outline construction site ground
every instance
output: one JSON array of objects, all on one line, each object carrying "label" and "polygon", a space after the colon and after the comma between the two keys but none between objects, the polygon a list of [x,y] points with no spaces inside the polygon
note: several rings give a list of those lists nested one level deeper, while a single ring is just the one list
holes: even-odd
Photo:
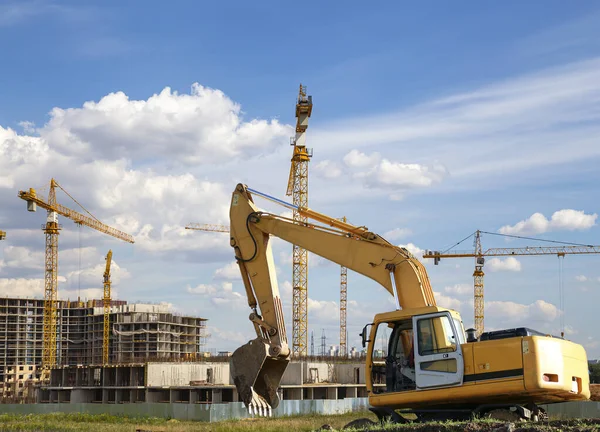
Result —
[{"label": "construction site ground", "polygon": [[[246,431],[267,432],[284,431],[312,431],[341,430],[350,422],[365,417],[375,420],[374,416],[368,412],[326,416],[303,416],[267,419],[259,418],[211,423],[192,422],[152,418],[138,419],[101,415],[73,414],[55,414],[19,416],[13,415],[0,415],[0,431],[36,431],[135,432],[187,432],[202,431],[223,432]],[[600,431],[600,419],[578,419],[576,420],[553,420],[537,423],[526,422],[508,423],[485,420],[473,422],[435,422],[424,424],[372,426],[360,429],[345,429],[354,430],[391,432],[398,431],[429,432],[439,431],[446,432],[519,432]]]}]

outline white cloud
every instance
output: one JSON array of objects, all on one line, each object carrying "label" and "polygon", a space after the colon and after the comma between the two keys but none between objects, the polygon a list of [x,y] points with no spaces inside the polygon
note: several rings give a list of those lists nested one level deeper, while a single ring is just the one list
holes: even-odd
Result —
[{"label": "white cloud", "polygon": [[426,260],[422,258],[425,251],[425,250],[420,248],[412,243],[407,243],[409,244],[399,244],[398,247],[404,248],[406,249],[412,254],[420,261],[425,264]]},{"label": "white cloud", "polygon": [[314,166],[314,170],[316,174],[326,179],[331,179],[341,177],[342,171],[338,164],[334,162],[327,160],[323,161],[319,162]]},{"label": "white cloud", "polygon": [[[5,296],[27,298],[37,298],[42,299],[44,296],[44,279],[10,278],[0,278],[0,295]],[[66,289],[65,284],[67,281],[65,277],[59,275],[58,280],[59,284],[57,294],[59,299],[63,300],[80,298],[83,299],[98,299],[102,298],[103,292],[103,288],[84,288],[79,291],[76,289]]]},{"label": "white cloud", "polygon": [[35,125],[33,122],[27,121],[21,121],[18,125],[22,127],[24,132],[28,134],[34,134],[36,131]]},{"label": "white cloud", "polygon": [[383,236],[386,240],[396,240],[407,237],[408,236],[412,234],[412,230],[405,228],[395,228],[395,229],[385,232]]},{"label": "white cloud", "polygon": [[528,320],[543,322],[552,322],[562,314],[557,307],[543,300],[538,300],[528,305],[507,301],[486,301],[485,308],[486,317],[504,320],[504,322],[524,322]]},{"label": "white cloud", "polygon": [[565,209],[554,212],[549,221],[542,213],[535,213],[527,219],[523,220],[512,226],[506,225],[499,229],[500,234],[517,235],[526,235],[541,234],[550,231],[566,230],[570,231],[579,230],[585,230],[590,228],[596,224],[597,214],[586,214],[582,211],[570,209]]},{"label": "white cloud", "polygon": [[585,282],[589,279],[585,276],[583,275],[579,275],[575,277],[576,280],[580,282]]},{"label": "white cloud", "polygon": [[167,87],[145,100],[131,100],[122,92],[110,93],[97,102],[88,101],[80,108],[54,108],[50,113],[50,120],[39,132],[41,137],[53,148],[66,155],[84,157],[91,159],[101,157],[115,158],[136,157],[143,159],[151,157],[168,157],[171,162],[178,161],[187,164],[207,164],[226,161],[236,157],[250,158],[270,151],[293,135],[293,131],[289,126],[280,124],[277,120],[268,120],[253,119],[245,122],[241,116],[241,107],[222,92],[194,83],[189,94],[180,94]]},{"label": "white cloud", "polygon": [[367,155],[355,149],[352,150],[343,157],[343,161],[346,166],[353,168],[373,168],[378,164],[381,159],[380,153],[374,153],[370,155]]},{"label": "white cloud", "polygon": [[512,257],[508,257],[504,259],[497,258],[493,258],[487,261],[486,267],[493,272],[500,271],[511,271],[516,272],[521,271],[521,263],[516,258]]},{"label": "white cloud", "polygon": [[240,280],[241,278],[240,269],[238,264],[235,262],[231,262],[225,266],[216,270],[213,277],[216,280],[229,280],[227,281]]},{"label": "white cloud", "polygon": [[0,260],[0,271],[3,268],[18,268],[25,269],[44,270],[44,252],[38,251],[33,251],[26,247],[8,245],[3,249],[4,258]]},{"label": "white cloud", "polygon": [[233,286],[231,282],[223,282],[219,285],[211,284],[200,284],[195,287],[188,285],[186,287],[186,291],[191,294],[206,296],[214,306],[220,308],[240,310],[248,308],[247,300],[245,296],[233,290]]},{"label": "white cloud", "polygon": [[313,133],[312,140],[316,147],[321,145],[333,152],[350,148],[363,153],[367,147],[385,150],[386,157],[392,158],[401,155],[404,160],[423,162],[423,149],[443,163],[455,181],[461,180],[471,188],[480,188],[497,184],[496,176],[502,176],[502,182],[523,182],[522,176],[506,176],[507,172],[529,174],[536,168],[541,170],[549,165],[561,165],[600,156],[600,148],[594,138],[600,131],[600,83],[597,78],[600,56],[525,75],[513,77],[468,91],[413,106],[399,112],[345,119]]},{"label": "white cloud", "polygon": [[378,153],[367,155],[356,150],[351,150],[343,159],[345,164],[350,168],[356,169],[354,172],[353,177],[362,181],[366,187],[397,190],[398,189],[408,189],[416,187],[427,187],[440,182],[447,174],[447,170],[441,164],[436,164],[429,166],[413,163],[410,164],[391,161],[387,159],[382,159]]},{"label": "white cloud", "polygon": [[472,294],[473,292],[473,286],[468,284],[456,284],[454,285],[445,287],[444,290],[446,293],[458,295],[463,295]]},{"label": "white cloud", "polygon": [[461,306],[463,302],[455,298],[434,291],[434,296],[437,304],[441,307],[449,309],[458,310]]},{"label": "white cloud", "polygon": [[[106,267],[105,262],[92,267],[71,271],[66,274],[66,285],[68,290],[74,291],[78,290],[80,286],[85,289],[94,288],[101,289],[103,286],[103,275]],[[123,280],[131,277],[130,273],[125,269],[120,267],[117,262],[113,260],[111,264],[111,289],[120,285]],[[99,294],[102,298],[103,293]]]}]

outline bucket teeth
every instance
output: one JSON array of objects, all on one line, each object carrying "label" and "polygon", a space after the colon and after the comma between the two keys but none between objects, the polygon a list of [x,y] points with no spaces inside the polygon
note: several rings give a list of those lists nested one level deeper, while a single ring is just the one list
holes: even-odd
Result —
[{"label": "bucket teeth", "polygon": [[272,411],[271,407],[264,398],[256,393],[253,388],[251,388],[252,396],[251,400],[248,404],[248,411],[251,416],[255,415],[261,417],[272,417]]}]

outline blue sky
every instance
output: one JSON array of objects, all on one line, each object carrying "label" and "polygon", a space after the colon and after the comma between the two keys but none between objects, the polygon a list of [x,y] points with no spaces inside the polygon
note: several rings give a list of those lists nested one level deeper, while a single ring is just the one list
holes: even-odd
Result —
[{"label": "blue sky", "polygon": [[[87,230],[81,232],[83,268],[79,269],[79,232],[68,220],[60,239],[61,296],[98,296],[105,250],[115,250],[115,295],[131,301],[167,301],[182,313],[195,313],[210,319],[213,348],[231,349],[252,335],[226,235],[185,232],[182,227],[190,221],[227,223],[228,197],[238,181],[283,198],[288,168],[297,84],[305,84],[315,103],[307,140],[315,155],[311,163],[311,208],[390,235],[397,244],[410,244],[414,251],[447,247],[478,229],[495,232],[508,225],[508,231],[563,241],[599,244],[598,211],[600,88],[600,7],[594,2],[539,1],[490,3],[390,2],[375,8],[364,3],[283,5],[279,2],[175,2],[73,2],[41,1],[0,1],[0,201],[0,227],[10,234],[0,248],[0,288],[5,294],[42,295],[43,214],[27,215],[16,191],[45,184],[53,176],[99,218],[136,236],[136,245],[125,245]],[[486,265],[487,326],[493,329],[525,324],[546,331],[559,332],[557,257],[539,257]],[[566,257],[564,281],[567,294],[564,316],[570,337],[586,346],[591,357],[600,357],[600,339],[589,325],[600,297],[599,257]],[[318,336],[325,327],[330,343],[337,343],[337,267],[315,259],[309,276],[310,327]],[[467,325],[472,321],[472,261],[448,260],[428,268],[440,304],[460,310]],[[394,307],[382,290],[362,277],[349,275],[349,344],[357,345],[356,332],[374,313]],[[290,246],[274,241],[278,275],[289,310]],[[485,236],[484,247],[528,244]]]}]

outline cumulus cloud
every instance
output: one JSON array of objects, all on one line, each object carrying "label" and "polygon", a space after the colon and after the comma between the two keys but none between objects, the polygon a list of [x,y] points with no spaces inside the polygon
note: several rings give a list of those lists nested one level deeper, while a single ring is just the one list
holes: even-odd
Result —
[{"label": "cumulus cloud", "polygon": [[40,251],[32,251],[30,248],[10,245],[4,248],[3,252],[4,258],[0,260],[0,271],[4,268],[18,268],[23,269],[44,270],[44,252]]},{"label": "cumulus cloud", "polygon": [[383,234],[383,237],[387,240],[396,240],[407,237],[408,236],[412,234],[411,230],[407,228],[395,228],[395,229],[388,231]]},{"label": "cumulus cloud", "polygon": [[521,271],[521,263],[516,258],[512,257],[508,257],[504,259],[496,258],[489,259],[486,264],[487,268],[493,272],[502,271],[511,271],[516,272]]},{"label": "cumulus cloud", "polygon": [[498,319],[502,319],[506,322],[514,322],[528,320],[543,322],[552,322],[562,314],[556,306],[543,300],[538,300],[528,305],[507,301],[487,301],[485,307],[486,317]]},{"label": "cumulus cloud", "polygon": [[449,309],[457,310],[461,307],[462,303],[461,301],[457,299],[443,294],[439,292],[434,292],[434,296],[437,304],[441,307]]},{"label": "cumulus cloud", "polygon": [[[73,291],[78,290],[81,286],[85,289],[94,288],[101,289],[103,286],[103,276],[105,269],[105,262],[89,268],[84,268],[80,270],[71,271],[66,274],[66,283],[67,289]],[[113,260],[111,264],[111,288],[118,286],[124,279],[128,279],[131,276],[127,269],[120,267],[118,263]]]},{"label": "cumulus cloud", "polygon": [[167,87],[145,100],[132,100],[123,92],[110,93],[97,101],[88,101],[80,108],[54,108],[50,113],[50,121],[39,130],[40,136],[52,147],[64,154],[90,158],[100,157],[107,158],[136,157],[143,159],[150,157],[164,157],[188,164],[197,164],[222,162],[234,157],[252,157],[271,150],[293,134],[293,129],[274,120],[253,119],[246,121],[242,118],[240,105],[234,102],[221,91],[202,86],[194,83],[189,94],[180,94]]},{"label": "cumulus cloud", "polygon": [[423,259],[423,255],[425,251],[425,250],[420,248],[412,243],[407,243],[409,244],[399,244],[398,247],[404,248],[408,250],[411,253],[420,261],[424,263],[428,262],[427,261]]},{"label": "cumulus cloud", "polygon": [[375,166],[380,162],[381,158],[379,153],[375,152],[370,155],[361,152],[355,149],[353,149],[343,157],[343,161],[346,166],[353,168],[371,168]]},{"label": "cumulus cloud", "polygon": [[246,297],[239,293],[233,290],[233,286],[231,282],[223,282],[219,285],[213,284],[200,284],[194,287],[190,285],[186,285],[186,291],[191,294],[206,296],[214,306],[239,310],[248,307]]},{"label": "cumulus cloud", "polygon": [[[44,278],[31,279],[23,278],[0,278],[0,295],[5,296],[25,298],[37,298],[42,299],[44,296]],[[59,299],[63,300],[80,298],[85,299],[98,299],[102,298],[103,292],[103,288],[85,288],[80,290],[74,289],[66,289],[64,284],[68,281],[65,277],[59,275],[58,280],[59,284],[57,294]]]},{"label": "cumulus cloud", "polygon": [[225,266],[218,269],[214,272],[213,278],[216,280],[226,280],[230,281],[235,280],[241,280],[240,268],[236,262],[231,262]]},{"label": "cumulus cloud", "polygon": [[418,187],[427,187],[440,182],[447,175],[447,171],[442,165],[436,164],[429,166],[414,163],[409,164],[391,161],[383,158],[377,153],[367,155],[357,150],[352,150],[342,159],[348,168],[355,169],[353,177],[357,179],[361,179],[365,185],[370,188],[393,189],[391,190],[404,189],[408,189]]},{"label": "cumulus cloud", "polygon": [[331,179],[340,177],[342,173],[340,166],[336,163],[328,160],[323,161],[319,162],[314,166],[314,170],[316,174],[326,179]]},{"label": "cumulus cloud", "polygon": [[473,291],[473,286],[468,284],[456,284],[454,285],[445,287],[444,290],[446,293],[458,295],[464,295],[471,294]]},{"label": "cumulus cloud", "polygon": [[542,213],[535,213],[528,218],[519,222],[512,226],[508,225],[502,227],[498,230],[501,234],[514,235],[529,235],[540,234],[551,231],[568,230],[568,231],[581,230],[586,230],[596,225],[597,214],[587,214],[583,211],[570,209],[563,209],[553,213],[549,220]]},{"label": "cumulus cloud", "polygon": [[588,281],[588,278],[585,276],[583,275],[579,275],[575,277],[576,280],[580,282],[584,282]]}]

